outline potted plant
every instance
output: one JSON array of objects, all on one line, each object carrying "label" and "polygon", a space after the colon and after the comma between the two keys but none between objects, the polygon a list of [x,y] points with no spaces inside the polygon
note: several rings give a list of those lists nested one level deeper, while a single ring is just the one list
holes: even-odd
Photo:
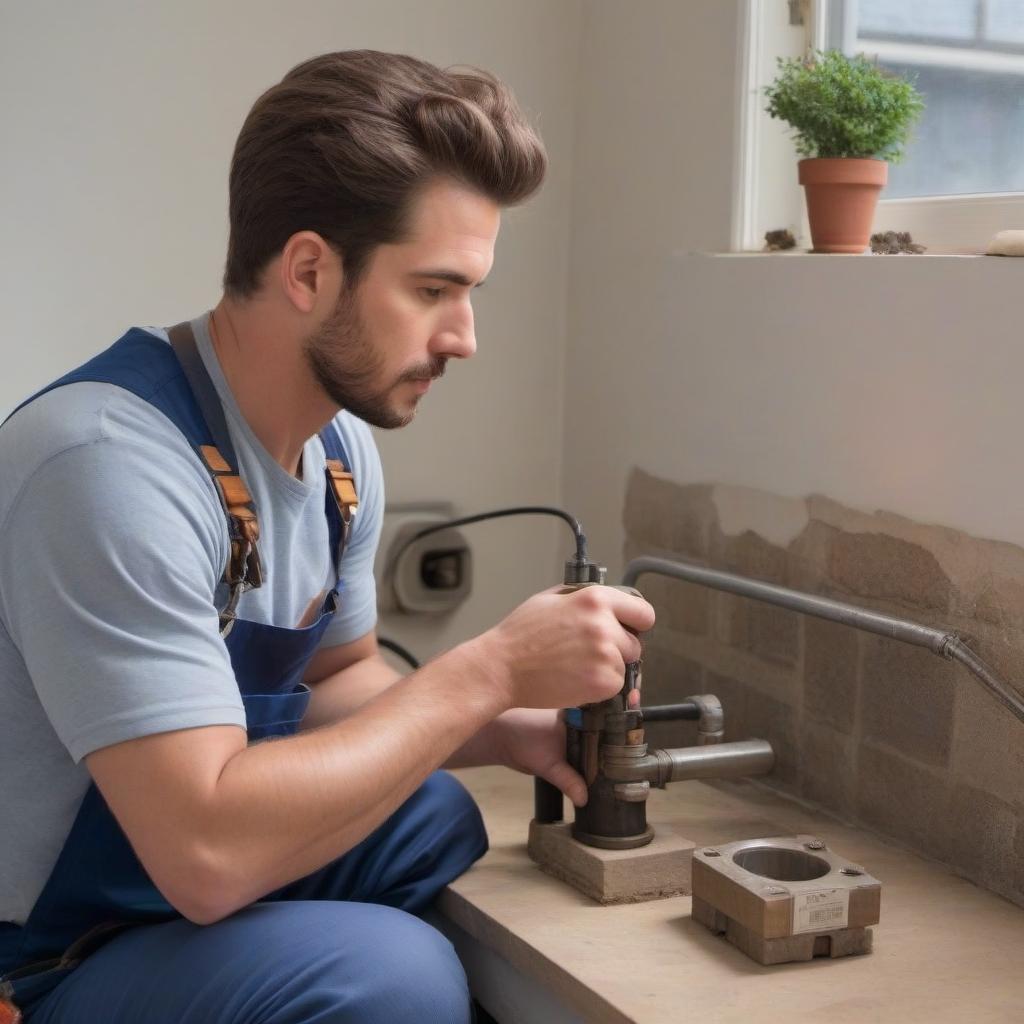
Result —
[{"label": "potted plant", "polygon": [[768,113],[793,127],[797,151],[805,158],[798,163],[800,183],[805,186],[813,252],[861,253],[867,248],[879,192],[887,181],[888,163],[900,160],[912,126],[924,108],[922,97],[911,82],[887,72],[863,56],[848,57],[838,50],[828,50],[803,59],[778,60],[779,73],[766,91]]}]

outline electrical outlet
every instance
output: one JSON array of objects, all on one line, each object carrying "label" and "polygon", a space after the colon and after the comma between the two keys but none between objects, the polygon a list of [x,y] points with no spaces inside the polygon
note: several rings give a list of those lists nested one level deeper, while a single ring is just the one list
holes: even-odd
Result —
[{"label": "electrical outlet", "polygon": [[385,510],[383,527],[375,565],[379,611],[412,614],[439,614],[452,611],[468,597],[472,584],[472,553],[463,534],[457,529],[442,530],[410,543],[411,538],[422,529],[448,521],[454,517],[454,508],[446,502],[425,502],[388,506]]}]

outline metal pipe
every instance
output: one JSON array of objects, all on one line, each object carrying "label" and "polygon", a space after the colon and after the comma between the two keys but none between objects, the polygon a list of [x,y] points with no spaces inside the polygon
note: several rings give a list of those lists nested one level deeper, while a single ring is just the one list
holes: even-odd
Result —
[{"label": "metal pipe", "polygon": [[541,778],[535,776],[534,783],[535,819],[540,823],[550,823],[562,821],[564,813],[563,793],[552,784]]},{"label": "metal pipe", "polygon": [[968,647],[955,632],[939,630],[830,599],[685,562],[642,556],[627,564],[622,585],[634,586],[639,576],[648,572],[682,580],[772,604],[927,649],[935,654],[964,664],[1010,712],[1024,722],[1024,700],[993,673],[977,654]]},{"label": "metal pipe", "polygon": [[629,783],[648,782],[653,786],[664,787],[668,782],[702,778],[727,778],[769,773],[775,760],[771,744],[761,738],[742,741],[710,744],[691,747],[648,750],[646,744],[617,746],[607,744],[603,746],[601,767],[604,777],[612,783]]},{"label": "metal pipe", "polygon": [[738,742],[713,744],[702,746],[667,749],[663,752],[668,755],[670,762],[668,782],[674,782],[698,779],[721,779],[766,774],[773,769],[775,758],[771,745],[765,740],[752,739]]},{"label": "metal pipe", "polygon": [[946,657],[946,647],[955,635],[829,599],[693,564],[645,556],[632,560],[625,569],[624,585],[633,586],[640,575],[648,572],[680,579],[773,604],[927,648]]},{"label": "metal pipe", "polygon": [[664,705],[644,706],[639,709],[643,722],[655,722],[685,720],[698,720],[701,716],[701,710],[695,702],[685,701],[678,704]]},{"label": "metal pipe", "polygon": [[981,679],[999,701],[1010,711],[1024,721],[1024,703],[1018,695],[1004,684],[972,650],[959,637],[955,637],[949,647],[947,656],[963,664]]}]

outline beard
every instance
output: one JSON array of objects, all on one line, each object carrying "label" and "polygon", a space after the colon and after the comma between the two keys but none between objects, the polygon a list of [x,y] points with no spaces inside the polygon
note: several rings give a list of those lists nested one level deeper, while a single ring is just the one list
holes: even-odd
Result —
[{"label": "beard", "polygon": [[344,289],[332,314],[305,342],[304,351],[309,367],[323,390],[336,405],[371,425],[383,429],[394,429],[407,425],[414,417],[419,396],[415,397],[407,408],[396,405],[395,393],[404,383],[436,379],[444,374],[447,359],[438,357],[408,368],[389,383],[381,383],[384,372],[384,355],[375,348],[359,311],[356,296]]}]

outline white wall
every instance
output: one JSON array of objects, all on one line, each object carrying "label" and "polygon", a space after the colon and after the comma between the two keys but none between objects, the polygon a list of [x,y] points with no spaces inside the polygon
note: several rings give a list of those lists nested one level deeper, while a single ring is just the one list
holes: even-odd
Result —
[{"label": "white wall", "polygon": [[636,425],[650,421],[653,406],[662,411],[661,397],[678,386],[659,359],[681,345],[678,322],[666,320],[680,284],[668,270],[680,248],[726,250],[730,241],[737,29],[736,5],[724,0],[646,0],[639,4],[622,4],[612,0],[589,0],[585,7],[574,176],[566,400],[565,503],[584,520],[594,556],[618,572],[622,542],[621,519],[624,484],[630,465],[656,463],[660,454],[682,443],[674,411],[658,418],[656,451],[638,445]]},{"label": "white wall", "polygon": [[818,492],[864,510],[880,509],[1024,545],[1024,473],[1020,472],[1024,368],[1019,312],[1024,260],[942,257],[706,256],[686,253],[726,249],[733,148],[731,90],[736,62],[734,4],[650,0],[641,19],[617,3],[588,3],[577,149],[566,403],[565,503],[583,514],[595,547],[615,568],[621,565],[623,483],[631,464],[678,482],[726,482],[796,497]]},{"label": "white wall", "polygon": [[[5,244],[0,252],[0,306],[3,310],[0,411],[117,338],[131,324],[171,324],[216,303],[227,235],[227,170],[236,134],[252,101],[296,62],[325,50],[368,47],[413,53],[440,64],[475,63],[502,76],[538,121],[550,152],[552,172],[543,192],[530,206],[507,214],[494,273],[477,301],[480,351],[474,362],[453,367],[412,428],[380,437],[391,500],[448,498],[462,511],[523,501],[558,501],[560,488],[561,418],[572,128],[580,11],[580,0],[429,0],[309,0],[300,6],[265,0],[195,0],[141,4],[126,0],[39,0],[30,4],[0,0],[0,216]],[[489,624],[518,598],[549,584],[567,542],[554,522],[510,522],[475,528],[480,585],[471,604],[453,620],[420,632],[426,653]]]}]

